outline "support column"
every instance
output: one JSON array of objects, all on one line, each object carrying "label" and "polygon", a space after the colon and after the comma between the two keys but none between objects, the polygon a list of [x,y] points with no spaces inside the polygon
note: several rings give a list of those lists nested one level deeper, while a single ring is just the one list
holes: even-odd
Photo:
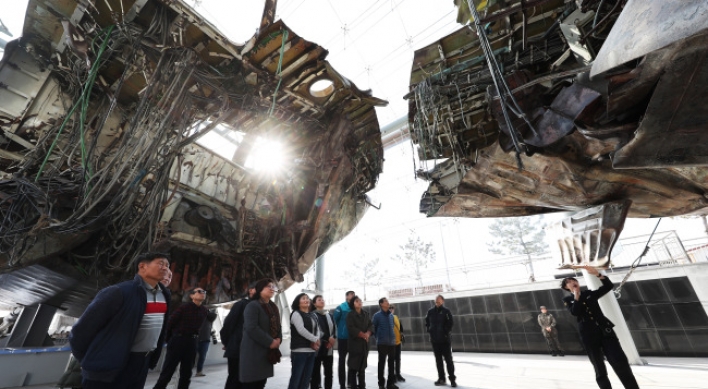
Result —
[{"label": "support column", "polygon": [[323,294],[324,290],[324,285],[325,273],[324,271],[325,255],[322,255],[316,259],[316,265],[315,263],[316,271],[316,280],[315,278],[316,286],[316,290],[319,294]]},{"label": "support column", "polygon": [[[622,313],[618,302],[613,292],[610,292],[598,300],[600,307],[607,318],[615,324],[614,330],[618,338],[622,348],[626,355],[631,365],[645,365],[641,359]],[[596,290],[602,285],[602,281],[597,277],[588,273],[585,269],[581,269],[588,288],[591,290]]]},{"label": "support column", "polygon": [[23,347],[42,347],[47,336],[49,327],[58,308],[44,304],[24,307],[15,324],[12,333],[8,339],[6,347],[20,348]]}]

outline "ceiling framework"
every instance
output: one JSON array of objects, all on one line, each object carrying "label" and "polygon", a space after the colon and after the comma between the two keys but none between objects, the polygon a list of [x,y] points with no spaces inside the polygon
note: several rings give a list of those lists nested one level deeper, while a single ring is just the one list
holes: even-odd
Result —
[{"label": "ceiling framework", "polygon": [[[431,182],[421,199],[420,211],[430,216],[483,217],[521,216],[561,211],[577,211],[615,201],[630,200],[629,217],[647,217],[704,214],[707,208],[708,118],[704,97],[708,91],[708,2],[697,0],[681,1],[680,7],[661,0],[490,0],[474,2],[480,15],[479,25],[490,44],[487,56],[475,29],[474,22],[416,52],[411,73],[408,120],[421,163],[416,175]],[[466,25],[471,19],[467,0],[456,0],[460,10],[458,21]],[[490,72],[496,62],[501,72]],[[511,93],[503,93],[505,83]]]},{"label": "ceiling framework", "polygon": [[[92,295],[86,292],[86,281],[91,280],[91,291],[132,274],[136,255],[146,251],[161,250],[172,253],[173,288],[178,299],[182,291],[197,285],[209,290],[213,302],[230,301],[253,279],[275,277],[284,288],[301,278],[317,257],[351,231],[367,208],[366,192],[375,187],[384,159],[375,107],[388,104],[357,87],[328,64],[325,49],[300,37],[266,8],[259,32],[244,45],[235,45],[181,0],[29,1],[23,38],[9,43],[0,66],[0,171],[0,303],[10,304],[21,291],[6,294],[2,285],[14,285],[32,269],[68,278],[53,290],[22,295],[22,304],[41,303],[56,293],[75,297],[72,287],[88,298],[53,302],[77,313]],[[281,171],[265,172],[246,167],[256,145],[264,139],[281,144],[286,165]],[[194,142],[212,129],[237,148],[232,158],[224,158]]]}]

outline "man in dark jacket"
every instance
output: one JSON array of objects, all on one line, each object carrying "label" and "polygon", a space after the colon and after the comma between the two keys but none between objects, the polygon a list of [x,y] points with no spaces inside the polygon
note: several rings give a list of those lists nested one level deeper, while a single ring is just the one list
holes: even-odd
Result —
[{"label": "man in dark jacket", "polygon": [[596,382],[601,389],[612,389],[604,361],[605,356],[615,372],[626,389],[639,389],[626,356],[613,329],[614,325],[603,313],[599,305],[598,300],[613,289],[613,283],[605,276],[599,274],[598,270],[592,267],[587,266],[583,267],[592,276],[597,276],[602,282],[602,286],[598,289],[593,291],[589,290],[581,291],[578,281],[573,277],[562,279],[561,288],[572,294],[563,298],[564,303],[569,312],[577,317],[581,338],[588,353],[589,358],[594,367],[596,375]]},{"label": "man in dark jacket", "polygon": [[240,349],[243,332],[243,328],[244,320],[243,313],[246,306],[251,301],[256,290],[255,288],[256,282],[252,282],[249,286],[246,296],[234,304],[224,321],[223,326],[220,332],[221,340],[225,350],[224,355],[228,362],[228,377],[225,384],[225,389],[242,389],[242,384],[239,380]]},{"label": "man in dark jacket", "polygon": [[192,371],[197,353],[198,333],[208,314],[208,309],[202,304],[206,297],[206,290],[197,287],[189,291],[189,295],[192,301],[181,305],[170,316],[166,327],[167,351],[161,373],[153,389],[166,389],[178,365],[180,365],[180,374],[177,389],[188,389],[191,381]]},{"label": "man in dark jacket", "polygon": [[74,355],[82,364],[83,389],[127,389],[140,388],[144,386],[148,370],[155,367],[159,358],[164,340],[170,297],[170,292],[160,283],[169,267],[169,258],[168,254],[149,253],[139,256],[136,261],[137,274],[133,280],[110,286],[100,291],[72,329],[69,342]]},{"label": "man in dark jacket", "polygon": [[449,309],[443,306],[445,298],[441,295],[437,295],[435,302],[435,306],[428,311],[425,320],[425,324],[430,337],[434,352],[438,374],[438,379],[435,383],[436,386],[446,385],[445,372],[443,365],[443,358],[444,358],[452,387],[457,387],[451,348],[451,338],[450,334],[453,326],[453,317]]}]

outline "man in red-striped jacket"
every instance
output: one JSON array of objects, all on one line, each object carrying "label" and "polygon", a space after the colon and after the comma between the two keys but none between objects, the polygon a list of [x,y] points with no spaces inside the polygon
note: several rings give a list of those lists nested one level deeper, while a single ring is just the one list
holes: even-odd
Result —
[{"label": "man in red-striped jacket", "polygon": [[164,342],[166,318],[169,309],[170,293],[160,282],[169,268],[169,255],[160,253],[147,253],[139,256],[136,260],[137,274],[133,280],[110,286],[100,291],[72,329],[69,342],[74,356],[82,363],[83,389],[126,389],[143,388],[148,371],[156,366]]}]

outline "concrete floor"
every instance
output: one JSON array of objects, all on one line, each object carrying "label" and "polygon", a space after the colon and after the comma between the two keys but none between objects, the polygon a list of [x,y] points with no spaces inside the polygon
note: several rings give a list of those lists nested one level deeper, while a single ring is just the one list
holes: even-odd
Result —
[{"label": "concrete floor", "polygon": [[[458,384],[460,388],[489,389],[553,389],[558,388],[569,389],[597,389],[591,364],[586,357],[579,356],[555,357],[540,355],[454,353],[454,357]],[[642,389],[663,388],[669,389],[686,388],[701,388],[708,389],[708,358],[674,358],[648,357],[646,366],[634,366],[633,370]],[[433,354],[425,352],[404,352],[402,358],[402,374],[407,381],[398,385],[402,389],[411,389],[434,388],[433,382],[437,377]],[[191,389],[222,389],[228,372],[225,364],[205,367],[206,377],[192,378]],[[269,379],[266,388],[271,389],[287,389],[290,373],[290,358],[284,357],[282,363],[276,365],[275,377]],[[369,366],[367,370],[367,388],[377,388],[377,352],[371,352],[369,359]],[[157,378],[157,373],[151,373],[148,378],[146,388],[151,388]],[[623,388],[615,375],[610,371],[610,378],[614,388]],[[337,358],[335,353],[335,389],[338,389],[336,373]],[[49,389],[53,386],[31,386],[35,389]]]}]

